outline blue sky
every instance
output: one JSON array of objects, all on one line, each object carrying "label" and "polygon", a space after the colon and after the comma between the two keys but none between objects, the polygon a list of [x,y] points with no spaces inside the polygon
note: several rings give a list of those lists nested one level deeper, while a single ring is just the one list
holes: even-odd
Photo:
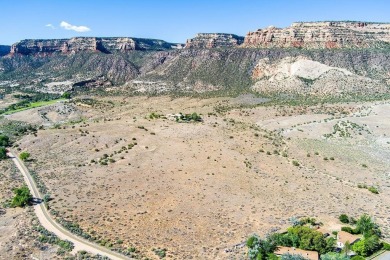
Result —
[{"label": "blue sky", "polygon": [[233,33],[244,36],[246,32],[273,25],[280,27],[285,27],[296,21],[349,20],[390,22],[390,1],[386,0],[261,0],[140,0],[111,0],[107,1],[99,0],[27,0],[9,1],[0,1],[0,44],[11,44],[23,39],[67,38],[77,36],[126,36],[161,39],[172,42],[182,42],[200,32],[218,32]]}]

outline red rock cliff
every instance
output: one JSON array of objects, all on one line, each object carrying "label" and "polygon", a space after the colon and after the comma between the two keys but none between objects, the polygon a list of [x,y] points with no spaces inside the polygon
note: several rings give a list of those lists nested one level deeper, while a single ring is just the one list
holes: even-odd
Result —
[{"label": "red rock cliff", "polygon": [[291,47],[314,48],[353,48],[380,47],[390,43],[390,24],[378,23],[354,22],[300,22],[294,23],[289,27],[283,28],[270,27],[247,33],[242,47],[250,47],[271,48],[278,47],[285,48]]}]

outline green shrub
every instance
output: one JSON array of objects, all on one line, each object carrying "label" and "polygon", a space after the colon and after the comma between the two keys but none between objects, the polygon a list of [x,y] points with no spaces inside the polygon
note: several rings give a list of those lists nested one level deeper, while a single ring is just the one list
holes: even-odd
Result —
[{"label": "green shrub", "polygon": [[157,119],[161,117],[161,115],[153,112],[149,115],[150,120],[151,119]]},{"label": "green shrub", "polygon": [[382,242],[382,249],[385,250],[390,251],[390,244],[385,242]]},{"label": "green shrub", "polygon": [[292,160],[292,164],[295,166],[299,166],[300,165],[298,161],[294,160],[293,162]]},{"label": "green shrub", "polygon": [[353,234],[360,234],[360,232],[356,229],[354,229],[350,227],[342,227],[341,230],[348,233]]},{"label": "green shrub", "polygon": [[278,256],[273,253],[269,253],[271,254],[268,254],[268,256],[267,260],[279,260]]},{"label": "green shrub", "polygon": [[355,255],[357,256],[354,256],[350,259],[353,260],[365,260],[365,258],[361,256]]},{"label": "green shrub", "polygon": [[161,259],[166,257],[166,255],[167,249],[163,248],[165,249],[156,248],[158,249],[153,249],[153,252]]},{"label": "green shrub", "polygon": [[71,94],[68,92],[64,92],[61,96],[62,98],[69,99],[71,98]]},{"label": "green shrub", "polygon": [[10,144],[9,137],[5,135],[0,135],[0,146],[4,147],[8,147]]},{"label": "green shrub", "polygon": [[340,253],[331,252],[323,255],[321,255],[321,260],[348,260],[350,259],[349,256],[345,255],[346,254]]},{"label": "green shrub", "polygon": [[0,147],[0,160],[8,158],[7,157],[7,151],[5,147]]},{"label": "green shrub", "polygon": [[341,214],[339,217],[339,219],[341,222],[346,224],[349,223],[349,217],[345,214]]},{"label": "green shrub", "polygon": [[375,194],[379,194],[379,192],[377,188],[373,186],[370,186],[368,189],[369,191]]},{"label": "green shrub", "polygon": [[367,185],[365,184],[358,184],[358,188],[367,188]]},{"label": "green shrub", "polygon": [[30,156],[30,153],[26,152],[22,152],[19,156],[20,159],[24,161],[28,160]]},{"label": "green shrub", "polygon": [[306,260],[308,259],[303,256],[299,254],[292,254],[286,253],[282,255],[280,259],[283,260]]}]

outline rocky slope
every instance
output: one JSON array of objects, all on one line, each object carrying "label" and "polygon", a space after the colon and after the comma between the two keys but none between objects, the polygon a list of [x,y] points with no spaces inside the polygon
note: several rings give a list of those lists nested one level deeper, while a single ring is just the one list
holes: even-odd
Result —
[{"label": "rocky slope", "polygon": [[9,86],[17,84],[24,88],[45,91],[54,91],[47,86],[60,86],[64,81],[67,89],[110,89],[117,86],[124,86],[128,91],[147,93],[223,91],[225,94],[253,90],[263,93],[283,93],[325,95],[363,94],[387,93],[390,82],[390,53],[386,47],[389,42],[390,24],[384,24],[345,22],[324,22],[322,23],[296,23],[285,29],[270,28],[248,34],[242,44],[243,38],[232,34],[198,34],[195,38],[188,40],[185,46],[172,44],[158,40],[130,38],[75,38],[63,40],[25,40],[11,46],[11,54],[0,58],[0,85]]},{"label": "rocky slope", "polygon": [[270,27],[247,33],[242,47],[251,47],[272,48],[276,47],[323,48],[367,48],[387,46],[390,42],[390,24],[378,23],[356,22],[300,22],[294,23],[290,26],[285,28]]},{"label": "rocky slope", "polygon": [[[43,89],[51,83],[58,84],[63,81],[73,82],[75,88],[82,86],[77,82],[88,82],[90,88],[102,87],[123,86],[131,91],[152,93],[171,92],[202,92],[220,90],[226,93],[233,93],[253,89],[262,93],[271,93],[322,94],[338,95],[349,93],[382,93],[387,92],[387,87],[390,82],[390,53],[386,50],[377,49],[373,50],[362,49],[354,50],[341,49],[333,50],[275,49],[225,48],[223,49],[191,49],[160,51],[134,51],[126,53],[105,54],[97,52],[68,55],[55,54],[48,56],[24,56],[4,57],[0,59],[0,80],[10,80],[17,81],[26,88]],[[326,86],[326,90],[321,88]]]},{"label": "rocky slope", "polygon": [[211,48],[236,47],[242,44],[244,40],[244,37],[235,35],[234,34],[216,33],[198,33],[195,38],[189,39],[188,39],[186,43],[185,48],[189,49],[194,48]]},{"label": "rocky slope", "polygon": [[92,37],[76,37],[69,39],[39,40],[23,40],[12,45],[10,51],[10,55],[19,54],[27,55],[32,54],[41,54],[43,55],[55,53],[75,53],[87,51],[97,51],[105,53],[109,53],[118,51],[145,50],[164,50],[178,48],[180,45],[170,43],[160,40],[123,37],[102,38]]}]

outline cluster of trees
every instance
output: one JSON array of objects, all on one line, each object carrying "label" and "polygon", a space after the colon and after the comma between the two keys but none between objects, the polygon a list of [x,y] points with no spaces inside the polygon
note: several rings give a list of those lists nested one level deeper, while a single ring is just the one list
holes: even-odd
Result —
[{"label": "cluster of trees", "polygon": [[[352,234],[362,234],[363,238],[351,246],[349,243],[346,243],[342,253],[335,253],[336,243],[336,239],[332,237],[327,238],[321,233],[310,227],[319,224],[312,218],[305,218],[301,219],[291,218],[290,220],[293,226],[289,228],[286,233],[274,233],[263,239],[256,235],[251,236],[247,241],[249,259],[253,260],[278,259],[274,253],[278,246],[293,247],[299,248],[305,250],[316,251],[321,255],[321,259],[326,260],[349,260],[348,251],[354,251],[358,256],[351,258],[355,260],[369,256],[381,249],[390,250],[390,244],[380,241],[381,232],[378,226],[369,215],[365,214],[356,220],[344,214],[338,218],[344,223],[352,223],[356,225],[355,228],[347,227],[341,229]],[[299,260],[304,258],[299,255],[294,255],[286,254],[281,257],[282,260]]]},{"label": "cluster of trees", "polygon": [[14,207],[23,207],[27,205],[31,202],[32,198],[32,196],[29,189],[25,184],[23,187],[17,188],[13,190],[14,194],[15,194],[11,202],[11,206]]},{"label": "cluster of trees", "polygon": [[7,157],[7,153],[6,146],[7,148],[10,144],[10,141],[8,136],[4,135],[0,135],[0,160],[8,158]]},{"label": "cluster of trees", "polygon": [[311,250],[319,252],[321,254],[325,254],[326,252],[330,252],[334,249],[336,244],[336,240],[331,237],[326,239],[322,233],[310,228],[311,227],[297,225],[299,226],[290,227],[287,233],[282,234],[278,233],[273,234],[270,236],[272,240],[276,241],[277,245],[282,246],[299,248],[305,250]]},{"label": "cluster of trees", "polygon": [[363,238],[363,239],[357,242],[352,245],[352,250],[357,254],[366,257],[373,254],[374,253],[382,248],[382,244],[378,236],[374,235],[372,236]]},{"label": "cluster of trees", "polygon": [[249,259],[254,260],[260,260],[271,259],[273,260],[278,259],[276,255],[272,253],[276,250],[276,249],[278,245],[277,244],[272,238],[268,237],[266,239],[262,239],[258,236],[257,235],[253,235],[248,239],[246,244],[249,249],[248,254]]},{"label": "cluster of trees", "polygon": [[9,111],[17,110],[17,109],[29,107],[31,103],[44,101],[48,101],[53,100],[59,98],[59,94],[39,93],[34,94],[36,95],[22,94],[15,94],[14,97],[22,100],[14,104],[9,105],[9,106],[1,111],[3,113]]},{"label": "cluster of trees", "polygon": [[[333,238],[325,238],[323,234],[306,226],[296,225],[296,226],[289,228],[286,233],[276,233],[269,235],[266,239],[262,239],[256,235],[250,237],[247,241],[247,245],[249,250],[248,254],[250,259],[262,260],[263,259],[273,259],[273,253],[278,246],[294,247],[299,248],[305,250],[311,250],[319,252],[320,254],[324,254],[328,252],[332,252],[334,249],[337,241]],[[285,256],[286,260],[292,258],[286,258],[290,256]]]},{"label": "cluster of trees", "polygon": [[65,92],[61,95],[57,94],[45,93],[35,93],[31,95],[29,94],[15,94],[14,97],[19,99],[22,100],[18,102],[10,105],[4,109],[0,111],[0,114],[8,111],[12,111],[17,110],[22,108],[26,108],[31,107],[32,103],[49,101],[61,98],[69,99],[71,98],[71,94],[67,92]]},{"label": "cluster of trees", "polygon": [[385,245],[380,240],[381,232],[378,225],[374,222],[370,216],[366,214],[364,214],[356,221],[344,214],[339,217],[341,222],[346,223],[356,224],[355,228],[347,227],[342,227],[343,231],[353,234],[363,234],[363,239],[353,244],[351,248],[355,253],[361,256],[365,257],[371,255],[383,247]]}]

